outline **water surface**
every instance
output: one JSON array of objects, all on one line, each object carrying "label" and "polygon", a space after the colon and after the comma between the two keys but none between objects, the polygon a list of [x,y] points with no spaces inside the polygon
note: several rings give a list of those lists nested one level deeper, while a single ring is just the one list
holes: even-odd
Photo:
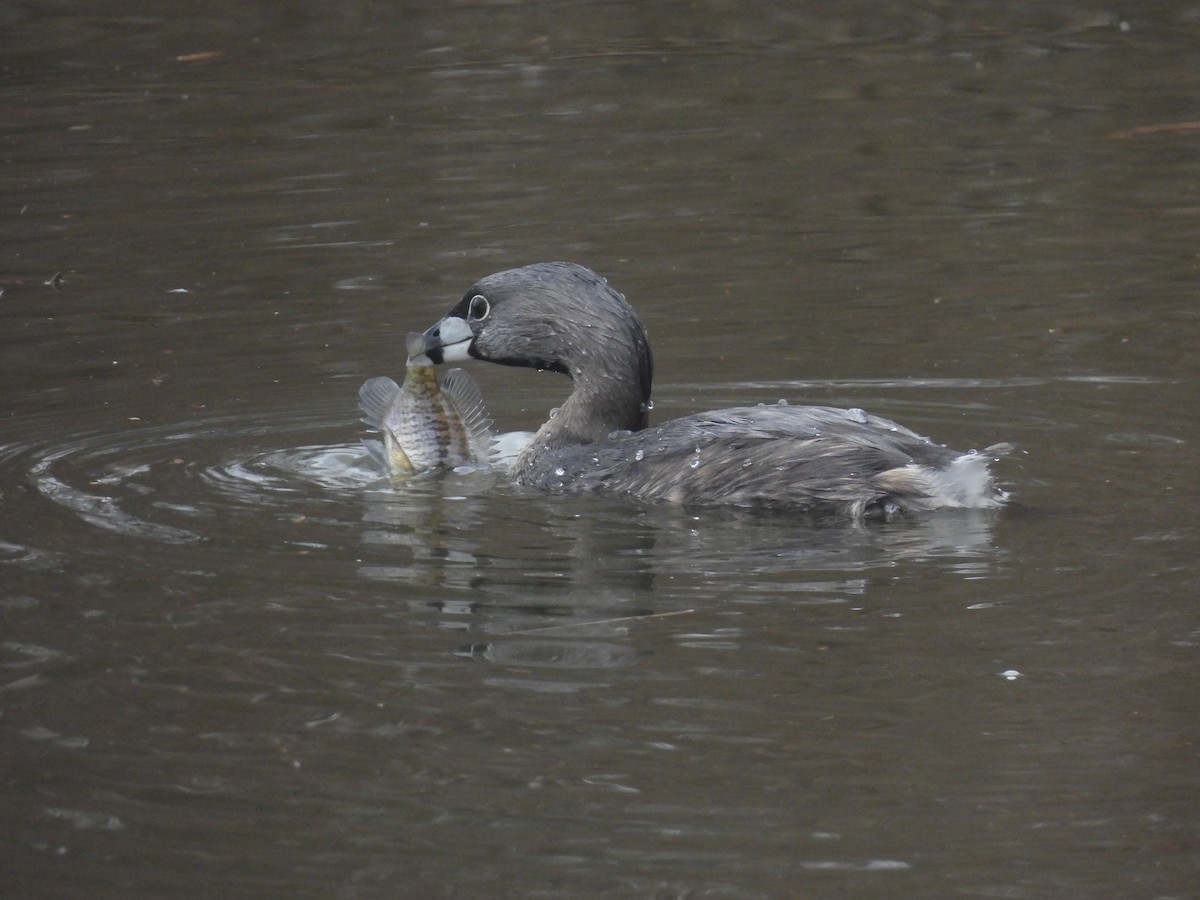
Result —
[{"label": "water surface", "polygon": [[[36,2],[0,5],[0,816],[0,871],[21,897],[726,896],[1186,897],[1200,880],[1197,771],[1197,218],[1197,15],[1188,3],[1163,3],[1134,17],[1059,3],[928,6],[567,4],[398,9],[376,4],[217,4],[204,14],[99,2],[83,13]],[[1015,503],[1006,510],[865,527],[521,493],[482,473],[382,484],[363,458],[354,397],[367,376],[402,374],[404,333],[433,323],[476,278],[500,268],[563,257],[603,271],[645,316],[656,352],[655,416],[780,400],[863,407],[967,450],[1006,439],[1022,450],[999,468]],[[534,428],[567,391],[558,376],[476,366],[491,412],[504,429]]]}]

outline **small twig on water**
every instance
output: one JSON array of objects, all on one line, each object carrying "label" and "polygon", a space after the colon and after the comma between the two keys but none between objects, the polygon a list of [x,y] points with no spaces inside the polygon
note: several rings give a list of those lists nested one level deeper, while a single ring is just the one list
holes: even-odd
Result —
[{"label": "small twig on water", "polygon": [[1139,126],[1128,130],[1112,133],[1110,138],[1121,139],[1145,135],[1166,134],[1175,134],[1196,131],[1200,131],[1200,121],[1178,121]]},{"label": "small twig on water", "polygon": [[535,634],[558,629],[587,627],[633,621],[643,621],[694,613],[696,609],[685,609],[676,611],[621,617],[583,622],[567,623],[536,628],[499,633],[494,637],[503,637],[516,635]]}]

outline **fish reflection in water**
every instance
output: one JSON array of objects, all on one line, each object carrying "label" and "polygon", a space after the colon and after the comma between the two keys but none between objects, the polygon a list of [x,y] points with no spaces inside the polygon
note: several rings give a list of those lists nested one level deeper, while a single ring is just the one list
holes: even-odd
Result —
[{"label": "fish reflection in water", "polygon": [[380,433],[381,440],[364,440],[364,445],[371,456],[392,476],[412,475],[435,469],[486,468],[493,464],[495,436],[478,387],[466,373],[459,369],[450,370],[440,383],[432,363],[423,352],[423,336],[410,333],[407,344],[409,353],[403,387],[387,377],[371,378],[359,390],[359,401],[363,422]]}]

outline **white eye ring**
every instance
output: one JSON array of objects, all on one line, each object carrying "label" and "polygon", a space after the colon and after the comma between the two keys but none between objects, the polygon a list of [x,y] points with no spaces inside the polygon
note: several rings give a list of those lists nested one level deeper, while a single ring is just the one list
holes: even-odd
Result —
[{"label": "white eye ring", "polygon": [[481,321],[487,318],[490,313],[490,303],[483,295],[476,295],[469,301],[468,312],[469,318],[476,321]]}]

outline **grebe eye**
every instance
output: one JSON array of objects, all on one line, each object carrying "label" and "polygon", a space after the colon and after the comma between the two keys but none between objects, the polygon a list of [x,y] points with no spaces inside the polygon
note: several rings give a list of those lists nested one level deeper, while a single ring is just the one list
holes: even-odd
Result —
[{"label": "grebe eye", "polygon": [[470,319],[477,321],[481,321],[487,318],[490,313],[490,304],[488,300],[481,295],[475,295],[470,301],[468,309],[468,315]]}]

